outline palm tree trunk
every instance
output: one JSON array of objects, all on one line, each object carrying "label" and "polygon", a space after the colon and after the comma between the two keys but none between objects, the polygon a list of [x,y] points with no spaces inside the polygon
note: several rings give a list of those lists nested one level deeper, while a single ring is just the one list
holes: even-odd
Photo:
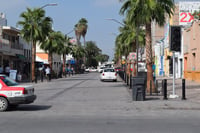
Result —
[{"label": "palm tree trunk", "polygon": [[31,65],[32,68],[31,73],[32,71],[31,81],[33,82],[35,79],[35,64],[36,50],[36,43],[34,42],[32,42],[32,65],[31,63],[32,67]]},{"label": "palm tree trunk", "polygon": [[63,54],[63,75],[65,73],[65,69],[66,61],[66,56],[67,55]]},{"label": "palm tree trunk", "polygon": [[48,53],[48,60],[50,69],[52,70],[52,62],[53,58],[52,53]]},{"label": "palm tree trunk", "polygon": [[[83,62],[85,66],[86,63],[86,56],[84,52]],[[83,36],[84,44],[84,50],[86,46],[85,36]]]},{"label": "palm tree trunk", "polygon": [[[155,92],[155,86],[153,81],[153,77],[152,62],[153,64],[152,51],[151,36],[151,23],[147,23],[146,26],[146,34],[145,38],[146,42],[146,56],[147,72],[147,92],[150,92],[150,88],[151,88],[152,88],[152,92]],[[152,86],[150,87],[150,83]]]}]

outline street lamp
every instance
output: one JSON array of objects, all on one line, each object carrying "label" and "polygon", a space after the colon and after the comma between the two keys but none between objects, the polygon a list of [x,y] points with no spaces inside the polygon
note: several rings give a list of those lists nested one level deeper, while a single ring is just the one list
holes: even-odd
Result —
[{"label": "street lamp", "polygon": [[46,4],[40,7],[40,9],[42,9],[48,6],[57,6],[57,3],[50,3]]},{"label": "street lamp", "polygon": [[[34,72],[32,72],[32,65],[30,66],[31,72],[30,72],[30,79],[33,82],[33,80],[35,80],[35,83],[37,83],[37,77],[36,77],[37,75],[35,75],[35,77],[34,77],[35,79],[32,79],[32,73],[34,73]],[[49,3],[42,6],[39,9],[42,9],[48,6],[56,6],[57,5],[57,3]],[[31,36],[31,50],[33,48],[33,33],[32,33],[33,32],[31,27],[31,35],[30,36]],[[33,25],[33,24],[31,23]],[[33,55],[32,55],[33,56]],[[35,56],[35,55],[34,55]],[[33,58],[33,57],[32,57]],[[35,57],[34,58],[35,58]]]},{"label": "street lamp", "polygon": [[123,26],[124,26],[126,25],[122,23],[115,19],[111,18],[107,18],[106,20],[110,20],[118,23]]}]

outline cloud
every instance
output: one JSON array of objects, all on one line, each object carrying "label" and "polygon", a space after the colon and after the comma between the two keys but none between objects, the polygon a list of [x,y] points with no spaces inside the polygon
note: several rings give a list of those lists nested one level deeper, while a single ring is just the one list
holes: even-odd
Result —
[{"label": "cloud", "polygon": [[94,0],[94,4],[97,6],[102,7],[108,7],[112,6],[120,4],[119,3],[119,1],[117,0]]}]

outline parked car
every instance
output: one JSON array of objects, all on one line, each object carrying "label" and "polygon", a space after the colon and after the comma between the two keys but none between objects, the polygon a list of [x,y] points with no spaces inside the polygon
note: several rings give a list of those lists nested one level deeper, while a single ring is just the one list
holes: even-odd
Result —
[{"label": "parked car", "polygon": [[86,67],[85,72],[89,72],[90,70],[91,69],[87,68]]},{"label": "parked car", "polygon": [[36,95],[34,93],[34,87],[32,85],[28,85],[20,84],[15,81],[7,76],[2,74],[0,74],[0,111],[5,111],[10,107],[16,106],[20,104],[26,104],[33,103],[36,98]]},{"label": "parked car", "polygon": [[103,69],[102,73],[100,75],[100,80],[103,81],[107,80],[111,80],[116,82],[117,80],[117,72],[112,68],[107,68]]},{"label": "parked car", "polygon": [[100,67],[98,70],[99,73],[103,72],[103,69],[106,67]]},{"label": "parked car", "polygon": [[124,70],[120,67],[116,67],[115,70],[117,72],[122,71]]}]

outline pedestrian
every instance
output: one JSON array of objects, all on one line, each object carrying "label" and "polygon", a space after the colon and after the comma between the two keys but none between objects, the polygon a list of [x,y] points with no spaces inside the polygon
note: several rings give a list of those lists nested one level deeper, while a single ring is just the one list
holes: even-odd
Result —
[{"label": "pedestrian", "polygon": [[66,65],[65,70],[65,77],[67,77],[68,71],[68,67]]},{"label": "pedestrian", "polygon": [[17,75],[17,81],[20,82],[21,82],[22,78],[21,72],[19,71]]},{"label": "pedestrian", "polygon": [[47,77],[47,81],[51,81],[51,71],[48,65],[47,68],[45,70]]},{"label": "pedestrian", "polygon": [[0,74],[4,73],[3,72],[3,68],[0,64]]},{"label": "pedestrian", "polygon": [[69,65],[68,67],[67,69],[67,73],[69,76],[70,77],[71,70]]},{"label": "pedestrian", "polygon": [[73,76],[74,70],[73,66],[71,69],[72,76]]},{"label": "pedestrian", "polygon": [[45,70],[44,65],[41,65],[43,66],[39,68],[40,73],[40,77],[42,83],[43,81]]},{"label": "pedestrian", "polygon": [[8,77],[9,76],[10,70],[10,68],[8,64],[7,64],[5,68],[5,73]]},{"label": "pedestrian", "polygon": [[155,84],[156,82],[156,74],[155,69],[156,71],[156,66],[154,62],[152,66],[153,74],[153,80]]}]

